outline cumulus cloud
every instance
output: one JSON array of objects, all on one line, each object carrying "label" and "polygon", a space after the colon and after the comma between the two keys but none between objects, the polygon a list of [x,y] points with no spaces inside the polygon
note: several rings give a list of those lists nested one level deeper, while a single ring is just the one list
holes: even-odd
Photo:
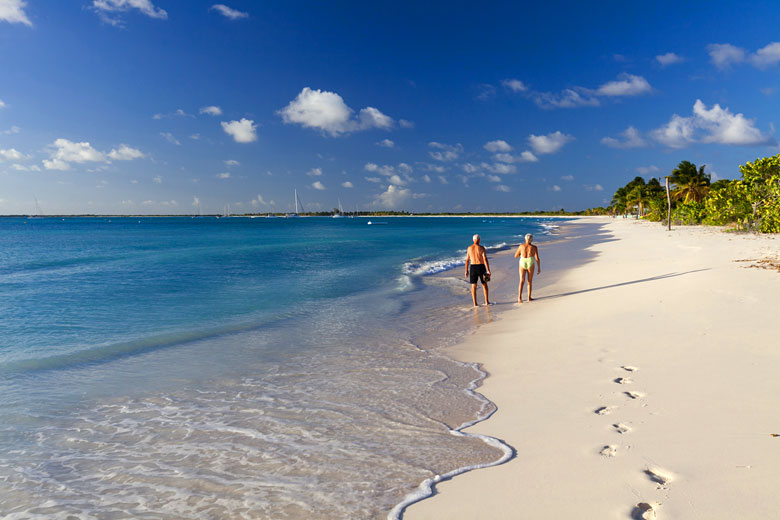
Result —
[{"label": "cumulus cloud", "polygon": [[745,61],[746,55],[745,49],[729,44],[709,44],[707,47],[712,63],[719,69],[725,69],[729,67],[733,64]]},{"label": "cumulus cloud", "polygon": [[513,164],[500,163],[496,163],[492,164],[481,162],[481,168],[488,171],[499,174],[511,174],[516,172],[516,168]]},{"label": "cumulus cloud", "polygon": [[484,145],[484,149],[490,152],[509,152],[513,149],[506,141],[502,140],[496,140],[488,142]]},{"label": "cumulus cloud", "polygon": [[420,179],[426,183],[430,183],[431,182],[431,178],[429,175],[425,174]]},{"label": "cumulus cloud", "polygon": [[561,176],[561,180],[569,181],[573,181],[574,180],[574,176],[572,175],[563,175],[565,176]]},{"label": "cumulus cloud", "polygon": [[304,127],[318,129],[332,136],[338,136],[348,133],[372,128],[389,129],[393,126],[393,119],[373,107],[367,107],[360,110],[357,116],[353,116],[353,110],[347,106],[342,97],[338,93],[312,89],[306,86],[294,100],[277,112],[287,124],[299,124]]},{"label": "cumulus cloud", "polygon": [[74,142],[63,138],[59,138],[52,143],[49,147],[50,158],[43,160],[43,164],[46,169],[53,170],[66,170],[70,169],[70,163],[74,163],[101,162],[108,163],[112,160],[123,161],[136,159],[146,157],[140,150],[123,144],[107,153],[96,150],[89,142]]},{"label": "cumulus cloud", "polygon": [[[20,133],[21,130],[20,127],[13,125],[15,126],[11,126],[8,130],[3,131],[3,134],[7,135],[11,135]],[[4,107],[3,106],[2,100],[0,100],[0,108]]]},{"label": "cumulus cloud", "polygon": [[459,142],[454,145],[449,145],[436,142],[429,142],[427,145],[435,150],[429,151],[429,155],[434,159],[439,161],[446,162],[452,161],[457,159],[463,151],[463,147]]},{"label": "cumulus cloud", "polygon": [[528,90],[528,88],[522,81],[515,79],[504,79],[501,83],[504,87],[514,92],[523,92]]},{"label": "cumulus cloud", "polygon": [[395,145],[394,141],[393,141],[389,139],[384,139],[376,143],[377,146],[388,148],[393,148]]},{"label": "cumulus cloud", "polygon": [[642,175],[646,175],[660,171],[658,167],[654,165],[649,165],[651,166],[641,166],[636,168],[636,171]]},{"label": "cumulus cloud", "polygon": [[549,189],[554,192],[558,192],[562,191],[562,189],[561,187],[557,185],[554,185]]},{"label": "cumulus cloud", "polygon": [[223,4],[215,4],[211,6],[210,10],[214,10],[216,11],[225,17],[232,20],[236,20],[246,18],[248,18],[248,13],[237,10],[229,7]]},{"label": "cumulus cloud", "polygon": [[610,137],[605,137],[601,139],[601,143],[609,147],[622,149],[635,148],[647,146],[646,142],[642,137],[640,132],[634,126],[629,126],[626,130],[619,134],[622,139],[618,139]]},{"label": "cumulus cloud", "polygon": [[748,58],[752,64],[757,68],[764,69],[776,65],[780,62],[780,42],[773,42],[758,50]]},{"label": "cumulus cloud", "polygon": [[9,160],[21,160],[25,156],[13,148],[8,149],[0,149],[0,159]]},{"label": "cumulus cloud", "polygon": [[109,159],[122,161],[131,160],[137,159],[145,157],[144,153],[137,148],[133,148],[125,144],[120,144],[119,149],[112,149],[107,155]]},{"label": "cumulus cloud", "polygon": [[322,169],[320,168],[313,168],[306,172],[306,175],[311,176],[321,176],[322,174]]},{"label": "cumulus cloud", "polygon": [[[33,25],[27,16],[24,10],[26,3],[24,0],[0,0],[0,21],[4,21],[10,23],[20,23],[29,26]],[[0,107],[2,107],[2,103],[0,101]]]},{"label": "cumulus cloud", "polygon": [[500,183],[502,179],[501,178],[500,176],[496,175],[487,175],[487,179],[491,182]]},{"label": "cumulus cloud", "polygon": [[762,133],[755,125],[754,120],[748,119],[741,113],[732,114],[728,108],[722,108],[718,103],[708,109],[702,101],[697,99],[693,108],[693,116],[685,117],[674,114],[667,124],[653,131],[651,135],[659,142],[671,148],[683,148],[695,142],[750,146],[768,144],[774,141],[771,135]]},{"label": "cumulus cloud", "polygon": [[584,189],[587,191],[603,191],[604,188],[599,184],[594,184],[596,185],[584,185]]},{"label": "cumulus cloud", "polygon": [[400,187],[390,184],[384,192],[380,193],[374,201],[375,205],[390,209],[395,209],[399,208],[408,200],[412,197],[411,189]]},{"label": "cumulus cloud", "polygon": [[180,142],[172,133],[168,132],[160,132],[160,136],[161,136],[169,142],[176,145],[180,145],[181,143]]},{"label": "cumulus cloud", "polygon": [[243,118],[239,121],[233,120],[229,122],[222,122],[220,123],[224,132],[232,136],[235,142],[240,143],[249,143],[257,140],[256,126],[253,121]]},{"label": "cumulus cloud", "polygon": [[644,77],[624,73],[619,75],[617,79],[603,84],[595,89],[591,89],[577,86],[565,89],[560,92],[546,92],[528,91],[528,96],[542,109],[564,108],[573,108],[585,106],[600,106],[599,97],[618,97],[635,96],[651,92],[652,88]]},{"label": "cumulus cloud", "polygon": [[324,185],[319,181],[314,181],[316,182],[312,183],[312,187],[316,189],[317,190],[324,190],[326,189]]},{"label": "cumulus cloud", "polygon": [[345,188],[353,188],[354,186],[350,181],[346,181],[342,183],[341,186]]},{"label": "cumulus cloud", "polygon": [[228,159],[223,161],[225,165],[230,166],[240,166],[240,162],[236,160],[232,159]]},{"label": "cumulus cloud", "polygon": [[680,56],[673,52],[669,52],[664,54],[655,56],[655,60],[663,67],[684,62],[684,58]]},{"label": "cumulus cloud", "polygon": [[529,144],[536,154],[552,154],[557,152],[566,144],[574,139],[572,135],[563,134],[560,130],[546,135],[537,135],[531,134],[528,139]]},{"label": "cumulus cloud", "polygon": [[229,172],[221,172],[216,175],[217,178],[222,179],[228,179],[231,177],[231,173]]},{"label": "cumulus cloud", "polygon": [[222,115],[223,111],[219,106],[215,106],[205,106],[200,108],[199,111],[200,114],[205,114],[213,116],[217,116]]},{"label": "cumulus cloud", "polygon": [[510,192],[511,190],[511,188],[505,185],[499,184],[501,185],[496,186],[495,189],[496,191],[503,192]]},{"label": "cumulus cloud", "polygon": [[602,96],[634,96],[650,92],[652,89],[649,83],[643,77],[629,74],[621,74],[616,81],[608,82],[602,85],[596,90],[596,94]]},{"label": "cumulus cloud", "polygon": [[134,9],[145,15],[155,19],[167,19],[167,12],[160,8],[154,6],[151,0],[93,0],[92,9],[97,12],[103,21],[114,26],[122,26],[124,21],[117,15]]},{"label": "cumulus cloud", "polygon": [[399,126],[402,128],[412,128],[414,127],[414,123],[415,122],[404,119],[400,119],[399,122]]},{"label": "cumulus cloud", "polygon": [[521,162],[538,162],[539,159],[531,152],[529,151],[523,151],[520,155],[519,159],[520,157]]},{"label": "cumulus cloud", "polygon": [[158,184],[162,184],[162,180],[163,180],[162,176],[158,176],[160,175],[156,176],[152,179],[154,183]]}]

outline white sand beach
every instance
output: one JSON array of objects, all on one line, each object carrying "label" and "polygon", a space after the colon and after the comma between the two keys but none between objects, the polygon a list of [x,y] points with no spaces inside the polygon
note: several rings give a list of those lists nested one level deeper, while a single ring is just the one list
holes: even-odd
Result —
[{"label": "white sand beach", "polygon": [[602,223],[608,235],[589,249],[596,257],[551,282],[545,280],[545,249],[541,246],[542,272],[535,285],[535,302],[524,304],[479,329],[449,353],[460,360],[481,363],[490,374],[480,391],[499,406],[494,417],[468,430],[502,439],[516,450],[516,456],[506,464],[464,474],[438,485],[436,495],[407,508],[405,519],[542,519],[587,518],[766,519],[780,516],[780,386],[780,271],[753,267],[762,258],[780,259],[780,237],[725,233],[716,228],[674,228],[670,233],[660,224],[597,217],[585,221]]}]

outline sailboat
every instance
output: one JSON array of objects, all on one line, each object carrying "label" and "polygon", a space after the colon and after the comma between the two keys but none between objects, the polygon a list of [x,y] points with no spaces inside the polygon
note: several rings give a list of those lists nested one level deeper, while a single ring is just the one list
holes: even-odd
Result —
[{"label": "sailboat", "polygon": [[[299,217],[299,199],[297,193],[297,189],[294,189],[294,194],[295,212],[293,213],[289,213],[284,216],[287,218],[294,218]],[[303,210],[303,204],[301,203],[300,202],[301,210]]]},{"label": "sailboat", "polygon": [[35,203],[36,209],[36,214],[34,215],[30,215],[29,214],[28,219],[37,219],[44,218],[41,216],[41,212],[37,198],[37,197],[34,196]]},{"label": "sailboat", "polygon": [[342,218],[344,212],[339,198],[338,200],[338,212],[333,214],[332,217],[333,218]]}]

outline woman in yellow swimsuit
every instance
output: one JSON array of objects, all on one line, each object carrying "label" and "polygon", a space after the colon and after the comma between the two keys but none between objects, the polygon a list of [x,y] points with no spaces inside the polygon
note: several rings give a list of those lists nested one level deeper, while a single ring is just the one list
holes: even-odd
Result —
[{"label": "woman in yellow swimsuit", "polygon": [[532,294],[532,282],[534,274],[533,269],[535,263],[537,267],[537,274],[540,274],[540,259],[537,246],[532,245],[533,235],[529,233],[525,235],[525,243],[519,246],[514,256],[519,259],[519,269],[520,281],[518,289],[518,303],[523,303],[522,296],[523,286],[527,276],[528,284],[528,301],[532,301],[531,292]]}]

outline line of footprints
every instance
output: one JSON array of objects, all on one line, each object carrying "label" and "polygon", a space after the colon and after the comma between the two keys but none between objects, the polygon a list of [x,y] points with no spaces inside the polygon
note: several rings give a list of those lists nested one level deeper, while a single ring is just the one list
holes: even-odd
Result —
[{"label": "line of footprints", "polygon": [[[631,513],[631,518],[635,520],[652,520],[658,518],[659,504],[642,502],[635,505]],[[650,480],[658,485],[658,489],[666,489],[668,484],[672,481],[672,476],[669,472],[659,468],[648,468],[643,471]],[[629,376],[639,370],[635,366],[621,366],[621,369],[627,372],[626,376],[613,379],[614,383],[621,385],[629,385],[634,382]],[[618,446],[614,444],[604,445],[599,451],[599,454],[606,457],[614,457],[618,455]],[[632,427],[617,421],[612,426],[613,431],[619,435],[627,435],[632,431]],[[639,401],[645,397],[645,393],[639,391],[628,390],[621,392],[632,401]],[[613,406],[602,406],[594,410],[597,415],[604,416],[610,415],[617,407]]]}]

